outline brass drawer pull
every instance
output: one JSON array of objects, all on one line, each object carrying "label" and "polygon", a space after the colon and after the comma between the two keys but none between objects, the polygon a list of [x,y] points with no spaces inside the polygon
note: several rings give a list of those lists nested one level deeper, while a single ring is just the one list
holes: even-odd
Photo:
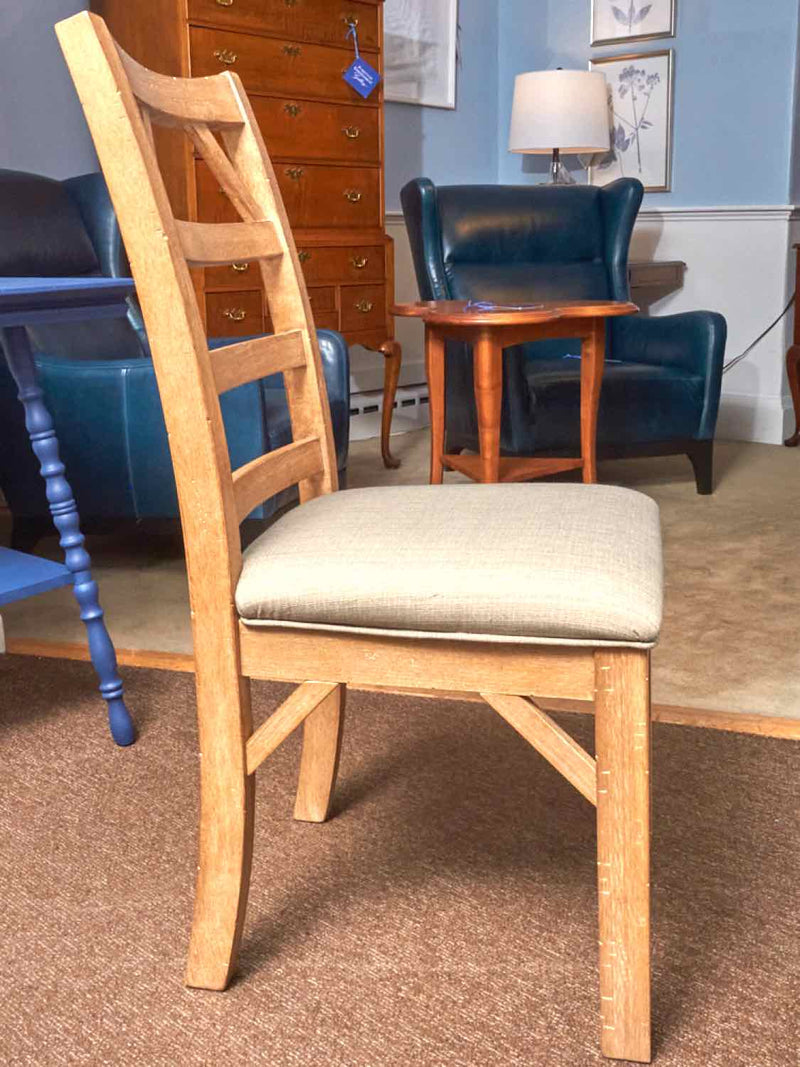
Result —
[{"label": "brass drawer pull", "polygon": [[353,125],[342,127],[342,131],[347,138],[353,140],[357,139],[360,135],[360,127]]},{"label": "brass drawer pull", "polygon": [[353,256],[351,259],[351,264],[355,269],[360,270],[366,267],[368,263],[368,258],[364,256]]},{"label": "brass drawer pull", "polygon": [[250,263],[231,263],[231,269],[236,272],[243,273],[248,271],[250,267]]},{"label": "brass drawer pull", "polygon": [[285,171],[286,175],[293,181],[298,181],[304,176],[304,168],[300,167],[288,167]]},{"label": "brass drawer pull", "polygon": [[234,0],[216,0],[217,5],[223,7],[229,7],[233,6]]},{"label": "brass drawer pull", "polygon": [[353,26],[357,27],[359,23],[359,18],[352,14],[343,14],[341,17],[341,21],[345,23],[348,27]]},{"label": "brass drawer pull", "polygon": [[213,56],[220,62],[226,65],[232,65],[236,63],[238,57],[236,53],[228,49],[218,49],[214,51]]},{"label": "brass drawer pull", "polygon": [[362,194],[359,190],[349,189],[344,191],[343,195],[349,202],[354,203],[358,203],[362,198]]},{"label": "brass drawer pull", "polygon": [[246,317],[246,311],[241,308],[228,308],[223,311],[223,316],[233,322],[242,322]]},{"label": "brass drawer pull", "polygon": [[298,259],[300,263],[304,263],[311,259],[311,253],[306,250],[300,250],[298,253]]},{"label": "brass drawer pull", "polygon": [[373,310],[374,305],[370,300],[362,299],[354,305],[356,310],[362,313],[368,313]]},{"label": "brass drawer pull", "polygon": [[300,115],[302,111],[302,107],[300,105],[293,103],[285,103],[284,106],[284,111],[291,117],[296,117]]},{"label": "brass drawer pull", "polygon": [[294,45],[287,45],[289,44],[283,46],[282,53],[290,57],[298,57],[301,53],[301,47]]},{"label": "brass drawer pull", "polygon": [[298,0],[284,0],[284,3],[286,7],[293,7],[297,5]]}]

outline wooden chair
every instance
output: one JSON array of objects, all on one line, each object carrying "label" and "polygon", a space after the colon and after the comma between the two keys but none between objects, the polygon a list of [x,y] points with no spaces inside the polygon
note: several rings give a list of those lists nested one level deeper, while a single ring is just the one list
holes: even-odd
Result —
[{"label": "wooden chair", "polygon": [[[295,818],[325,821],[336,775],[346,685],[389,686],[478,693],[597,807],[602,1048],[607,1056],[648,1062],[650,1055],[649,776],[649,650],[658,635],[661,591],[660,540],[656,506],[638,493],[598,486],[544,485],[411,487],[338,492],[325,389],[306,291],[274,173],[240,80],[232,73],[192,80],[161,76],[142,67],[118,48],[100,17],[84,12],[58,24],[57,32],[79,94],[115,206],[150,336],[179,492],[192,605],[201,754],[201,811],[199,872],[186,982],[192,986],[223,990],[232,976],[245,915],[253,830],[253,785],[255,768],[302,722],[304,733]],[[209,351],[188,268],[258,259],[276,334]],[[285,376],[294,443],[231,471],[217,395],[242,383],[279,371]],[[152,125],[182,128],[243,217],[241,223],[212,225],[174,219],[157,165]],[[582,750],[528,695],[596,700],[596,759]],[[268,529],[242,557],[238,527],[256,503],[297,482],[302,504]],[[255,731],[251,722],[249,678],[299,682],[291,696]]]}]

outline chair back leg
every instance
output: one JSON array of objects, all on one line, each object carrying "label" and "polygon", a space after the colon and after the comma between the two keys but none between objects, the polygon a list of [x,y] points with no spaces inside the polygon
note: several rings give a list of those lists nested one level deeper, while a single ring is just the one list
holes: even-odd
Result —
[{"label": "chair back leg", "polygon": [[201,803],[197,886],[186,976],[186,985],[218,991],[226,988],[234,971],[245,918],[252,856],[254,816],[254,774],[247,774],[246,743],[252,732],[249,679],[239,677],[232,668],[216,670],[198,657],[196,679],[201,760]]},{"label": "chair back leg", "polygon": [[595,652],[596,689],[597,837],[601,1019],[601,1048],[604,1056],[648,1063],[651,1057],[650,925],[650,733],[649,652],[622,647]]}]

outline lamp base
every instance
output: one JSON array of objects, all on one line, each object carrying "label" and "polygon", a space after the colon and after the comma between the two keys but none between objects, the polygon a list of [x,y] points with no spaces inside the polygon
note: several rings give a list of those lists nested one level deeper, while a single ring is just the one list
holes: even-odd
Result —
[{"label": "lamp base", "polygon": [[574,178],[564,165],[560,160],[560,153],[559,149],[553,149],[550,167],[550,180],[544,184],[553,185],[573,185],[577,184]]}]

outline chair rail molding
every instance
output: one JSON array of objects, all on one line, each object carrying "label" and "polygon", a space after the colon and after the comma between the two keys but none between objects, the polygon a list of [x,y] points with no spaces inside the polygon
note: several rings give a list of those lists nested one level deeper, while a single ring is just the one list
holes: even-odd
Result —
[{"label": "chair rail molding", "polygon": [[[800,239],[800,205],[782,204],[774,205],[716,205],[645,208],[639,213],[631,244],[632,260],[683,260],[687,266],[682,289],[665,295],[637,291],[636,296],[644,312],[656,316],[704,308],[719,311],[727,318],[729,330],[726,360],[738,355],[782,312],[794,290],[794,259],[791,245]],[[717,438],[780,444],[795,425],[784,369],[786,351],[791,342],[791,312],[756,348],[751,355],[724,377]],[[395,239],[396,297],[400,302],[419,298],[402,212],[394,209],[386,213],[386,232]],[[406,320],[398,323],[398,337],[404,347],[404,385],[424,380],[422,329],[416,321]]]}]

